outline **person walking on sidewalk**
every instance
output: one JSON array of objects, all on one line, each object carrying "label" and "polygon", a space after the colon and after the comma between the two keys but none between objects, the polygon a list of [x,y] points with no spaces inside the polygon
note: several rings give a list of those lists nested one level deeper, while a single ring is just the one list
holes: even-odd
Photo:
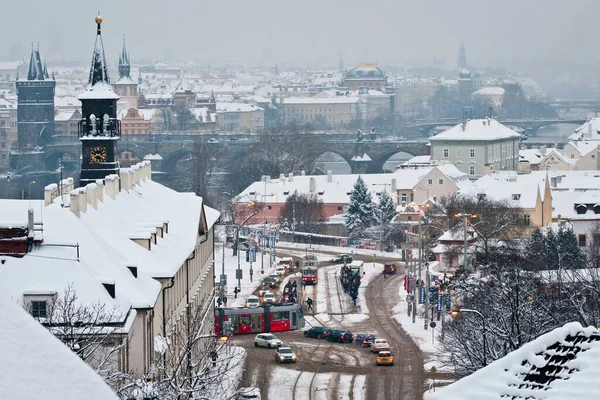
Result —
[{"label": "person walking on sidewalk", "polygon": [[313,301],[309,296],[308,299],[306,301],[308,308],[309,311],[312,311],[313,309]]}]

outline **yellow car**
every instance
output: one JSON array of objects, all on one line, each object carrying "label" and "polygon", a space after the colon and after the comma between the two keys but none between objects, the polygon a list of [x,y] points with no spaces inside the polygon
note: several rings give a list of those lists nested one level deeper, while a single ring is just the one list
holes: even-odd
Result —
[{"label": "yellow car", "polygon": [[376,361],[376,365],[388,365],[393,366],[393,356],[390,351],[380,351],[377,356]]}]

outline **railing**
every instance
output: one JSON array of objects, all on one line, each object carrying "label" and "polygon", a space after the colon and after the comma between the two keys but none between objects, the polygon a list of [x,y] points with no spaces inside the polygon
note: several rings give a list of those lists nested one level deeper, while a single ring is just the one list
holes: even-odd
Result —
[{"label": "railing", "polygon": [[121,122],[116,118],[99,119],[90,117],[90,120],[84,119],[80,120],[78,124],[78,129],[79,137],[121,137]]}]

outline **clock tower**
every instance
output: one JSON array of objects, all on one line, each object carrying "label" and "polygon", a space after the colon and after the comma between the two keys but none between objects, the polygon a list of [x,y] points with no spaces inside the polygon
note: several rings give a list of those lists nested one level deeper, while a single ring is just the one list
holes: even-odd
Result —
[{"label": "clock tower", "polygon": [[79,137],[82,144],[82,160],[80,182],[80,186],[84,186],[97,180],[102,179],[111,174],[119,174],[120,167],[117,154],[117,142],[120,137],[120,123],[117,119],[117,101],[120,97],[113,92],[109,80],[101,33],[102,18],[98,15],[95,20],[97,27],[97,33],[87,88],[78,98],[82,104],[82,118],[79,124]]}]

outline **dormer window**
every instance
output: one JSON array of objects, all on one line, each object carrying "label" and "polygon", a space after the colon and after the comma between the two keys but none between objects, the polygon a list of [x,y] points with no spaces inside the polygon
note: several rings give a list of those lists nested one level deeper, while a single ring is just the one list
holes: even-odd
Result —
[{"label": "dormer window", "polygon": [[575,206],[575,207],[577,214],[585,214],[587,211],[587,206],[584,204],[579,204]]},{"label": "dormer window", "polygon": [[595,204],[593,208],[595,214],[600,214],[600,204]]},{"label": "dormer window", "polygon": [[35,301],[31,301],[30,305],[31,309],[31,315],[35,318],[46,318],[47,316],[47,301],[43,300],[33,300]]},{"label": "dormer window", "polygon": [[512,194],[512,200],[519,200],[521,195],[522,194]]}]

